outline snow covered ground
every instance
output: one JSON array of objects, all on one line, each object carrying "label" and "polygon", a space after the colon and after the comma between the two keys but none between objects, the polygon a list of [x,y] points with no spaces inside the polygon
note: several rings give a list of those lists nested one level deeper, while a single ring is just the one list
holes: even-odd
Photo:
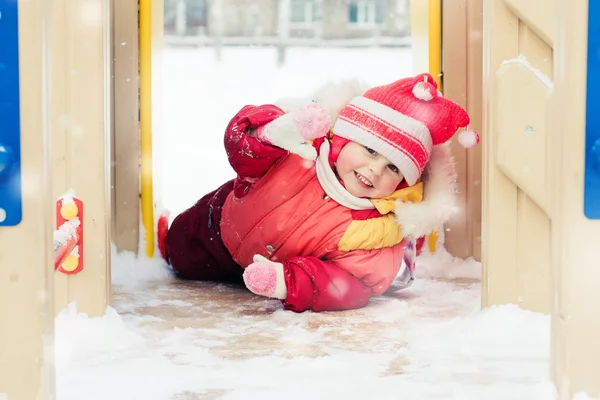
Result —
[{"label": "snow covered ground", "polygon": [[[105,318],[89,319],[71,307],[58,317],[56,336],[57,388],[59,400],[91,400],[285,399],[329,399],[337,396],[349,399],[452,399],[555,400],[554,388],[549,381],[550,317],[508,306],[494,307],[480,312],[480,265],[472,260],[457,260],[443,252],[419,258],[418,280],[409,289],[377,298],[366,309],[337,313],[295,313],[283,311],[277,301],[257,297],[238,287],[172,280],[162,261],[135,257],[131,254],[113,254],[114,301]],[[163,121],[164,136],[158,139],[156,150],[162,166],[157,179],[162,204],[177,213],[192,204],[196,199],[232,176],[221,143],[222,132],[231,114],[245,104],[270,101],[284,95],[304,94],[326,79],[359,76],[376,85],[412,73],[410,49],[291,49],[286,67],[277,68],[275,51],[268,49],[237,48],[224,50],[222,63],[216,62],[210,49],[167,49],[164,60]]]},{"label": "snow covered ground", "polygon": [[420,259],[419,278],[408,291],[386,294],[363,309],[339,313],[295,313],[283,311],[278,301],[258,297],[238,287],[201,283],[175,281],[168,276],[161,262],[134,259],[133,255],[122,254],[116,257],[113,265],[115,288],[113,307],[105,318],[90,320],[71,309],[61,315],[57,322],[58,399],[139,399],[150,400],[173,399],[326,399],[338,397],[352,399],[517,399],[552,400],[552,387],[548,382],[549,318],[509,306],[479,311],[479,264],[473,261],[458,261],[443,253]]}]

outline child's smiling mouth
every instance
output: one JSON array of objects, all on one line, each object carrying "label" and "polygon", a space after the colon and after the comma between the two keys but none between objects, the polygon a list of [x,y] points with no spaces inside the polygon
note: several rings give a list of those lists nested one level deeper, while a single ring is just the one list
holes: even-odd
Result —
[{"label": "child's smiling mouth", "polygon": [[366,187],[371,188],[374,186],[373,183],[366,178],[360,174],[358,172],[354,171],[356,177],[358,181],[364,185]]}]

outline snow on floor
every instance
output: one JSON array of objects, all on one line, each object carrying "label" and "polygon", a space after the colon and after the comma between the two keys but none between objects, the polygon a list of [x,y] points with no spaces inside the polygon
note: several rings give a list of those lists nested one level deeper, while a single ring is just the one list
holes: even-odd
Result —
[{"label": "snow on floor", "polygon": [[[457,260],[443,253],[421,257],[418,279],[409,289],[375,299],[365,309],[333,313],[295,313],[282,310],[279,301],[257,297],[239,287],[225,285],[174,280],[161,262],[136,258],[131,254],[113,254],[114,292],[113,304],[105,318],[90,319],[77,313],[74,307],[63,312],[57,320],[57,355],[58,399],[157,399],[328,399],[337,396],[353,399],[373,398],[380,399],[553,399],[553,387],[547,382],[549,346],[549,317],[509,306],[495,307],[479,312],[480,295],[477,262]],[[442,265],[453,271],[436,275]]]},{"label": "snow on floor", "polygon": [[[59,400],[101,400],[279,399],[327,399],[339,396],[348,399],[508,399],[547,400],[556,398],[549,380],[549,317],[506,305],[480,311],[480,264],[472,260],[458,260],[443,252],[419,258],[418,280],[407,290],[381,296],[364,309],[334,313],[296,313],[283,311],[278,301],[257,297],[240,287],[174,280],[161,261],[134,257],[131,253],[113,254],[113,300],[105,318],[88,319],[72,306],[57,318],[56,333],[57,392]],[[232,114],[245,104],[271,101],[280,96],[305,94],[327,79],[359,76],[374,84],[384,83],[412,73],[411,49],[296,49],[289,51],[287,64],[278,69],[274,50],[257,48],[224,49],[222,64],[215,61],[211,49],[167,49],[164,55],[163,136],[156,139],[156,153],[161,165],[157,179],[160,203],[177,213],[233,175],[222,148],[222,132]]]}]

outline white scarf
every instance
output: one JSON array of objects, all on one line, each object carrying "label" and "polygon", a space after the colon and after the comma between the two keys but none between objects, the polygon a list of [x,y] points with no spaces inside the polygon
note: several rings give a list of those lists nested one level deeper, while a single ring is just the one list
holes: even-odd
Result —
[{"label": "white scarf", "polygon": [[359,210],[376,209],[372,202],[367,199],[357,197],[348,192],[341,184],[338,180],[334,172],[331,168],[329,164],[328,158],[330,150],[330,143],[325,139],[320,147],[319,156],[316,161],[316,170],[318,179],[322,187],[328,196],[341,205],[342,205],[353,210]]}]

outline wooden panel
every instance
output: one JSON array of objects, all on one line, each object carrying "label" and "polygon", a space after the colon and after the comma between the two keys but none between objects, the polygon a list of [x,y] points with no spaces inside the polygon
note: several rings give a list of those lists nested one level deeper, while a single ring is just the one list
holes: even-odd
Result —
[{"label": "wooden panel", "polygon": [[512,12],[530,28],[545,42],[551,47],[553,44],[553,33],[555,17],[554,7],[554,1],[536,0],[505,0],[506,4]]},{"label": "wooden panel", "polygon": [[493,110],[497,92],[494,76],[504,61],[518,57],[518,30],[519,22],[516,16],[508,10],[503,0],[484,1],[484,49],[485,53],[484,76],[484,126],[482,138],[484,164],[483,177],[482,218],[482,256],[483,278],[482,292],[484,305],[511,303],[517,303],[519,296],[517,258],[518,239],[517,200],[517,186],[503,174],[497,166],[495,140],[497,117]]},{"label": "wooden panel", "polygon": [[[447,1],[443,4],[453,6],[443,8],[443,69],[444,95],[455,101],[465,108],[471,117],[470,128],[482,133],[481,119],[482,115],[482,0],[462,0],[458,3]],[[458,177],[457,205],[460,211],[445,226],[445,247],[452,254],[462,258],[473,257],[477,260],[481,260],[481,159],[482,145],[467,150],[462,147],[455,138],[451,143],[452,153],[455,158]]]},{"label": "wooden panel", "polygon": [[600,392],[600,381],[597,374],[600,369],[600,331],[598,282],[600,278],[599,257],[600,220],[587,220],[583,213],[586,107],[586,79],[588,2],[560,0],[558,4],[556,24],[558,32],[556,43],[555,86],[551,147],[553,160],[551,173],[553,177],[552,252],[554,279],[554,309],[552,317],[552,376],[558,388],[559,400],[572,399],[576,392],[585,392],[591,397],[597,397]]},{"label": "wooden panel", "polygon": [[485,47],[487,64],[484,73],[486,90],[484,153],[483,251],[484,281],[484,305],[514,303],[535,311],[550,312],[552,303],[548,254],[550,250],[550,198],[547,166],[552,162],[547,156],[548,138],[549,100],[553,84],[548,76],[552,71],[552,51],[543,37],[539,37],[541,19],[527,15],[536,10],[522,6],[515,15],[515,2],[495,0],[486,5],[485,12],[487,20]]},{"label": "wooden panel", "polygon": [[110,16],[109,1],[62,0],[56,2],[53,8],[54,23],[53,28],[52,76],[55,83],[52,88],[54,115],[62,118],[54,123],[53,139],[57,145],[54,150],[61,154],[54,166],[54,191],[55,197],[71,189],[84,202],[84,270],[76,275],[62,276],[57,272],[55,306],[57,311],[67,306],[69,302],[75,301],[79,310],[91,316],[103,315],[108,303],[110,287],[110,170],[109,166],[110,154],[109,144],[110,130],[110,37],[109,24]]},{"label": "wooden panel", "polygon": [[[508,174],[519,188],[518,216],[519,220],[517,233],[519,237],[517,254],[519,277],[519,305],[538,312],[550,313],[552,307],[550,261],[550,224],[549,215],[551,207],[548,200],[551,194],[549,190],[551,180],[546,180],[549,160],[547,150],[550,140],[548,131],[549,101],[552,91],[552,49],[538,34],[539,30],[532,23],[537,17],[530,18],[523,10],[519,13],[519,52],[527,61],[512,65],[522,73],[519,82],[513,89],[513,106],[520,102],[522,109],[513,108],[512,118],[514,129],[506,129],[512,131],[513,143],[520,145],[511,149],[513,161],[511,167],[512,173]],[[498,133],[498,141],[502,142],[508,135]],[[498,163],[502,171],[507,171],[507,163]],[[546,14],[547,9],[539,13],[535,10],[525,10],[531,13]],[[504,143],[498,145],[499,149],[505,148]],[[523,158],[518,160],[519,152]],[[529,151],[523,151],[527,146]],[[504,67],[511,65],[506,63]],[[521,121],[520,127],[517,121]]]},{"label": "wooden panel", "polygon": [[113,240],[118,251],[128,250],[137,253],[139,241],[140,213],[140,161],[139,150],[140,146],[139,125],[139,71],[138,0],[121,0],[114,3],[114,30],[113,45],[114,53],[113,104],[114,124],[112,150],[114,159],[113,172],[114,179],[113,210]]},{"label": "wooden panel", "polygon": [[[47,90],[48,76],[44,74],[43,39],[48,37],[44,30],[44,16],[50,15],[44,0],[31,0],[18,2],[20,96],[21,118],[21,165],[23,189],[22,207],[23,215],[21,223],[13,227],[0,227],[0,397],[7,400],[26,399],[43,399],[55,397],[52,349],[54,342],[54,316],[52,308],[52,251],[51,228],[53,209],[50,166],[52,161],[46,135],[50,132],[46,122]],[[9,15],[4,8],[4,19]]]},{"label": "wooden panel", "polygon": [[[467,44],[466,40],[467,34],[467,23],[466,0],[453,0],[452,7],[443,7],[442,21],[443,63],[443,92],[445,96],[460,104],[463,108],[467,109]],[[467,200],[468,185],[467,178],[467,152],[454,138],[451,143],[451,149],[455,162],[458,177],[457,184],[458,193],[456,205],[460,211],[453,216],[444,226],[444,240],[446,249],[452,254],[458,257],[465,258],[472,255],[472,244],[470,240],[466,240],[470,222]]]},{"label": "wooden panel", "polygon": [[[52,122],[53,184],[53,198],[56,199],[67,191],[69,186],[65,172],[67,167],[67,137],[66,133],[73,123],[73,119],[66,111],[65,106],[66,102],[67,74],[64,72],[68,70],[67,61],[67,49],[63,42],[64,37],[55,33],[52,37],[52,56],[51,60],[52,66],[51,74],[52,80],[52,100],[51,104]],[[69,301],[68,276],[64,274],[54,273],[54,302],[57,314]],[[66,13],[68,0],[52,0],[52,27],[63,27],[67,24]]]},{"label": "wooden panel", "polygon": [[519,272],[518,290],[519,294],[517,301],[524,308],[550,314],[552,302],[551,274],[549,272],[550,260],[550,220],[547,214],[520,189],[518,196],[518,224],[519,228],[517,232],[517,268]]},{"label": "wooden panel", "polygon": [[522,21],[519,21],[519,50],[520,54],[527,54],[527,62],[540,73],[551,80],[552,74],[552,66],[553,62],[552,57],[552,48],[539,37],[535,33],[527,24]]},{"label": "wooden panel", "polygon": [[546,144],[547,134],[546,118],[548,111],[548,102],[551,90],[551,85],[547,79],[540,78],[531,67],[524,62],[515,61],[504,63],[496,72],[495,77],[496,95],[494,100],[496,147],[495,155],[497,165],[504,174],[523,190],[545,211],[549,212],[549,200],[545,176],[546,168]]},{"label": "wooden panel", "polygon": [[[482,125],[483,111],[482,107],[483,55],[483,7],[482,0],[467,0],[467,109],[471,120],[470,127],[478,132],[483,132]],[[481,261],[481,247],[482,185],[482,145],[470,149],[467,153],[467,170],[465,179],[467,187],[467,207],[470,221],[467,225],[467,235],[472,244],[471,254],[475,260]]]}]

